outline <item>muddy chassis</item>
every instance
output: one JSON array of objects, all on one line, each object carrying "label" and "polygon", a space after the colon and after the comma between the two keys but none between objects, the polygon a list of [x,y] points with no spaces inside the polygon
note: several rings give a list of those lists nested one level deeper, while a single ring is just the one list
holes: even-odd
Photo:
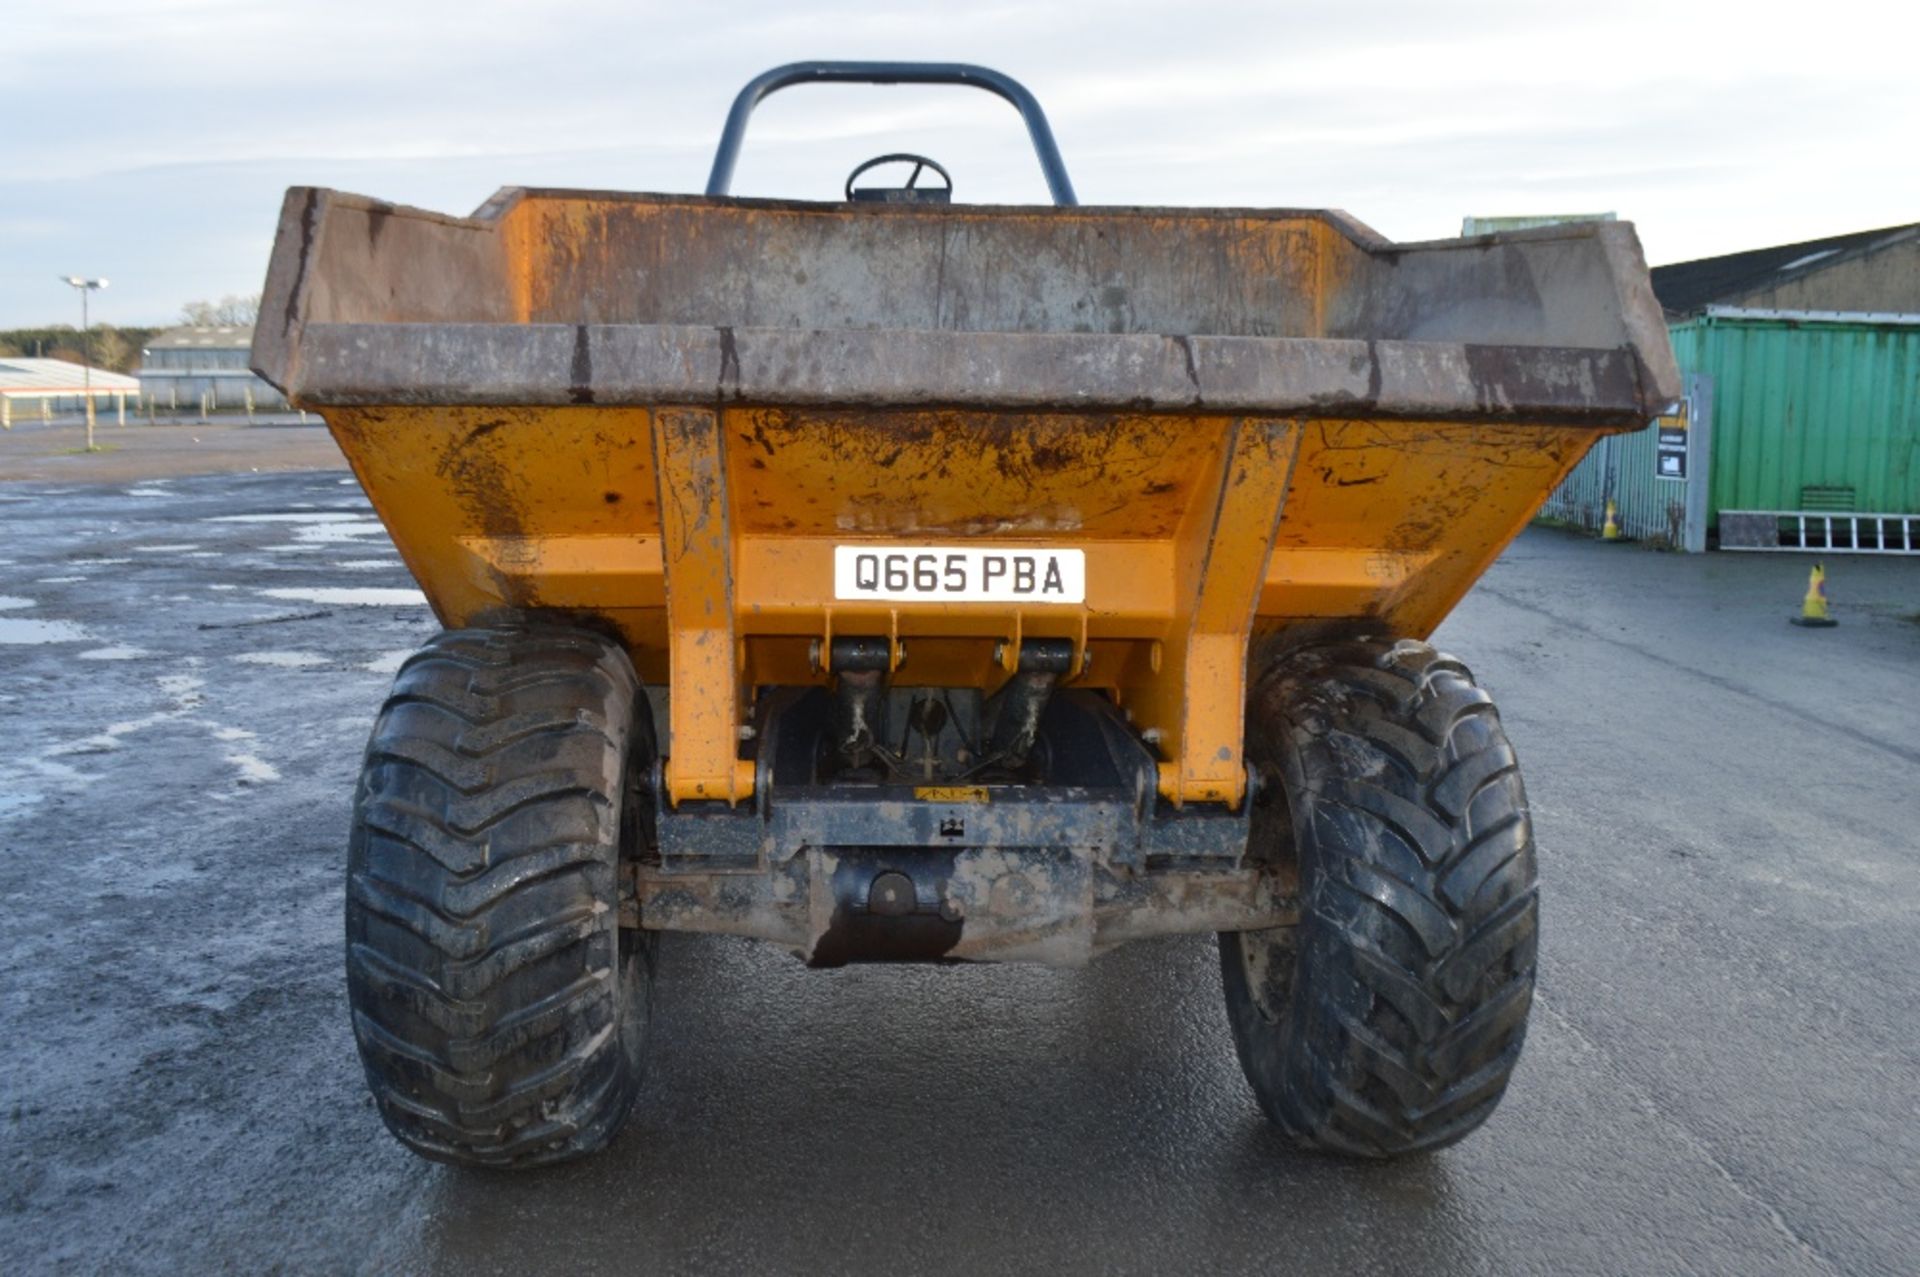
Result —
[{"label": "muddy chassis", "polygon": [[892,672],[886,639],[836,638],[830,656],[834,687],[772,689],[759,697],[748,734],[757,774],[752,804],[664,803],[654,785],[656,844],[632,871],[638,924],[648,929],[738,934],[778,943],[815,967],[872,961],[1023,961],[1074,966],[1117,944],[1154,935],[1265,928],[1292,922],[1296,901],[1280,876],[1247,858],[1250,805],[1168,807],[1156,799],[1158,757],[1106,695],[1056,686],[1069,671],[1070,641],[1026,640],[1014,676],[992,697],[968,687],[913,687],[908,665]]}]

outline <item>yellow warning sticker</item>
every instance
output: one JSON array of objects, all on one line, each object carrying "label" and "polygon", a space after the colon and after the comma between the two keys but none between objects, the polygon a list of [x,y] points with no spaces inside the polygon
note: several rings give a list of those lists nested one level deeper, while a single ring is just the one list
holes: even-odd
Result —
[{"label": "yellow warning sticker", "polygon": [[914,788],[915,799],[936,802],[985,804],[989,802],[989,790],[982,786],[924,786]]}]

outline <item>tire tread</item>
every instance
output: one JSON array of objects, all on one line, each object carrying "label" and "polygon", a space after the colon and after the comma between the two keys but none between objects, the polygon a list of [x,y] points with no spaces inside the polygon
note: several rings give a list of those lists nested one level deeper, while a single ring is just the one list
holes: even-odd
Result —
[{"label": "tire tread", "polygon": [[1250,697],[1247,744],[1250,761],[1282,779],[1290,845],[1270,854],[1297,856],[1304,905],[1283,1005],[1262,1004],[1252,986],[1243,946],[1276,941],[1228,934],[1220,937],[1230,1016],[1243,1068],[1269,1117],[1301,1146],[1371,1159],[1430,1151],[1462,1138],[1492,1114],[1520,1055],[1535,978],[1538,909],[1531,821],[1517,764],[1491,700],[1461,663],[1421,643],[1358,641],[1295,652],[1268,670]]},{"label": "tire tread", "polygon": [[623,802],[635,751],[651,752],[637,680],[624,650],[596,634],[541,624],[444,632],[403,663],[371,736],[355,807],[347,889],[348,985],[363,1063],[382,1118],[403,1144],[434,1160],[493,1167],[532,1167],[595,1150],[613,1136],[633,1099],[638,1074],[622,1040],[622,944],[615,898]]}]

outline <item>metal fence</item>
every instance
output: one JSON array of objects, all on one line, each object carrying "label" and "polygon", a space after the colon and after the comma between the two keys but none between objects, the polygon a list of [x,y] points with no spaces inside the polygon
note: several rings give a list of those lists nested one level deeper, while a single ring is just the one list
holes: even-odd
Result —
[{"label": "metal fence", "polygon": [[1689,373],[1685,378],[1685,395],[1677,412],[1664,416],[1641,431],[1603,438],[1546,501],[1541,516],[1598,534],[1604,529],[1608,501],[1613,501],[1621,535],[1664,547],[1699,552],[1706,548],[1708,479],[1713,414],[1711,378]]},{"label": "metal fence", "polygon": [[140,384],[145,394],[162,412],[207,411],[226,409],[242,409],[248,411],[284,411],[288,406],[285,396],[247,369],[184,369],[143,367],[139,374]]}]

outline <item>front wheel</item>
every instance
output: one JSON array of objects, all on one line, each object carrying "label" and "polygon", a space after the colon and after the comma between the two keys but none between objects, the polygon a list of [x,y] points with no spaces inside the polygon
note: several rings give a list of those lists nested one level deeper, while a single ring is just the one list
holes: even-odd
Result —
[{"label": "front wheel", "polygon": [[1266,782],[1266,807],[1255,812],[1252,854],[1298,876],[1302,908],[1297,927],[1220,935],[1229,1020],[1243,1070],[1268,1117],[1303,1147],[1377,1159],[1426,1152],[1460,1140],[1492,1115],[1521,1052],[1534,984],[1537,931],[1536,869],[1530,818],[1516,762],[1491,701],[1464,665],[1420,642],[1351,643],[1306,650],[1283,660],[1260,679],[1249,700],[1247,754]]}]

